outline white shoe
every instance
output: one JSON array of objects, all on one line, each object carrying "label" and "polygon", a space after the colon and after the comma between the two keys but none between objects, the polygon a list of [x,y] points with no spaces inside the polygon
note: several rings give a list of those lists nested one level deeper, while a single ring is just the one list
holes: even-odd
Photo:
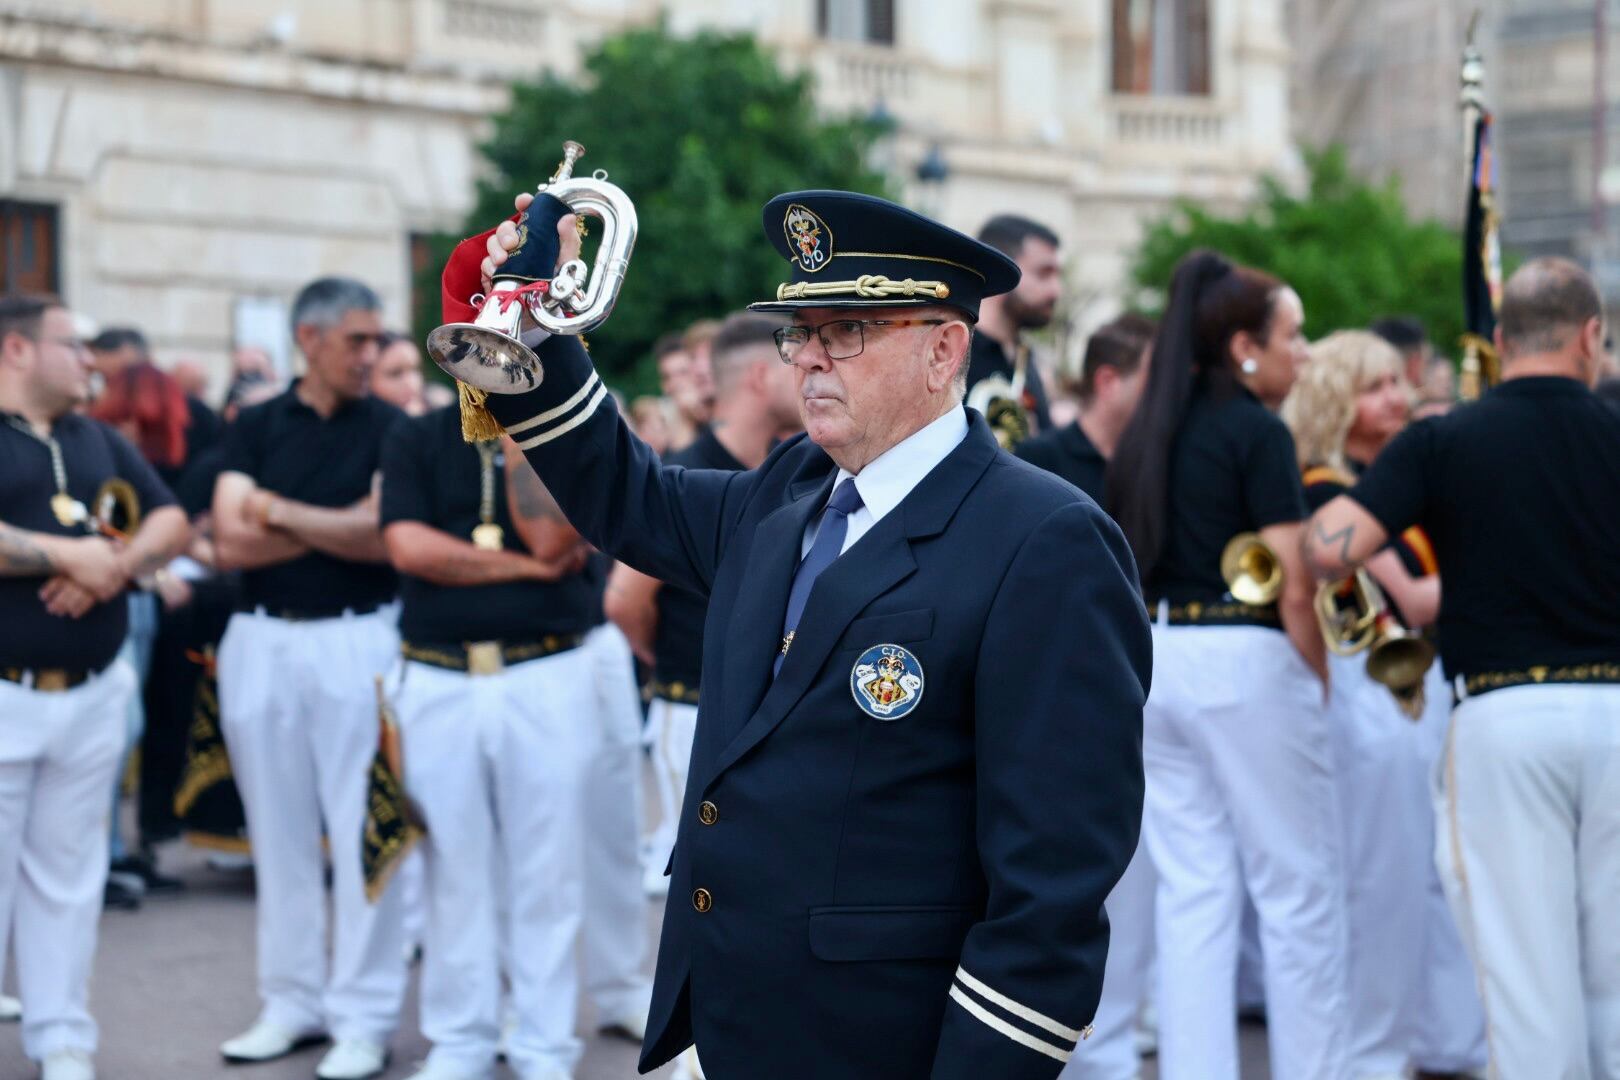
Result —
[{"label": "white shoe", "polygon": [[599,1026],[599,1034],[615,1036],[629,1040],[639,1044],[644,1041],[649,1020],[648,1009],[640,1008],[604,1020]]},{"label": "white shoe", "polygon": [[49,1055],[43,1060],[41,1068],[41,1080],[95,1080],[95,1074],[91,1056],[83,1050],[69,1049],[55,1052]]},{"label": "white shoe", "polygon": [[389,1058],[388,1049],[379,1043],[358,1039],[349,1039],[337,1042],[316,1067],[315,1074],[318,1080],[360,1080],[379,1075],[386,1070]]},{"label": "white shoe", "polygon": [[435,1062],[430,1059],[420,1070],[410,1076],[409,1080],[487,1080],[490,1074],[489,1070],[476,1074],[464,1072],[446,1062]]},{"label": "white shoe", "polygon": [[300,1031],[291,1030],[261,1018],[246,1032],[223,1043],[219,1050],[228,1063],[253,1063],[274,1060],[296,1051],[325,1041],[327,1037],[324,1033],[312,1030]]},{"label": "white shoe", "polygon": [[20,1000],[8,995],[0,994],[0,1022],[15,1022],[21,1019],[22,1007]]}]

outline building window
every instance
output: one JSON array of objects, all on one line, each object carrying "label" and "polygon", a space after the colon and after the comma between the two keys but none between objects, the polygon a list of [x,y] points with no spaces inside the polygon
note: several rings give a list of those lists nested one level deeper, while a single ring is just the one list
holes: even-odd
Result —
[{"label": "building window", "polygon": [[56,294],[60,288],[57,262],[58,242],[57,210],[54,206],[0,199],[0,293],[33,293]]},{"label": "building window", "polygon": [[1119,94],[1207,95],[1210,91],[1209,0],[1112,0],[1113,90]]},{"label": "building window", "polygon": [[895,23],[894,0],[817,0],[817,23],[819,35],[828,39],[886,45],[893,45],[895,41]]}]

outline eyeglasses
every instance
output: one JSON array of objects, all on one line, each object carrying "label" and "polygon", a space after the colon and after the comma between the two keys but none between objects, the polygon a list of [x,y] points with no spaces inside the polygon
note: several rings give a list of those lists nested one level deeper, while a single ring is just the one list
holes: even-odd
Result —
[{"label": "eyeglasses", "polygon": [[898,320],[876,319],[838,319],[812,327],[794,325],[778,328],[773,335],[783,363],[793,364],[798,354],[809,342],[812,334],[818,337],[828,358],[836,360],[849,359],[859,355],[864,351],[865,327],[886,328],[944,325],[949,319],[906,319]]}]

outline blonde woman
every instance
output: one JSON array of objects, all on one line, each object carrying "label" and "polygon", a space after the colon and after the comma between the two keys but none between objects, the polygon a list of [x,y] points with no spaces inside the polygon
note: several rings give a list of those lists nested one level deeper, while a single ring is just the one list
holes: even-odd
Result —
[{"label": "blonde woman", "polygon": [[[1419,1077],[1453,1075],[1484,1066],[1483,1020],[1472,971],[1441,890],[1432,858],[1434,823],[1427,778],[1441,747],[1451,699],[1437,665],[1430,671],[1423,710],[1413,723],[1389,690],[1366,675],[1366,655],[1331,658],[1331,711],[1337,744],[1337,776],[1345,834],[1351,1018],[1348,1075],[1352,1080],[1394,1080],[1410,1065]],[[1312,345],[1311,359],[1282,406],[1282,417],[1292,431],[1312,511],[1344,491],[1407,423],[1410,391],[1397,350],[1373,333],[1345,330]],[[1426,536],[1410,529],[1366,565],[1408,628],[1428,627],[1439,611],[1440,581]]]}]

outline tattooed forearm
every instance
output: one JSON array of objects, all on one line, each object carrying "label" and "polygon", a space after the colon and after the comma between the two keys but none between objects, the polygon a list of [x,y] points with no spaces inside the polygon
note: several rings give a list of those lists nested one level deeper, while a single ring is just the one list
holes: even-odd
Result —
[{"label": "tattooed forearm", "polygon": [[54,568],[47,554],[28,532],[0,522],[0,576],[30,576],[50,574]]},{"label": "tattooed forearm", "polygon": [[1319,576],[1329,577],[1344,573],[1352,564],[1351,547],[1355,533],[1355,524],[1347,524],[1330,534],[1320,520],[1312,522],[1304,548],[1304,555],[1311,568]]},{"label": "tattooed forearm", "polygon": [[519,457],[511,462],[508,468],[508,491],[513,516],[560,522],[567,520],[561,509],[527,461]]}]

